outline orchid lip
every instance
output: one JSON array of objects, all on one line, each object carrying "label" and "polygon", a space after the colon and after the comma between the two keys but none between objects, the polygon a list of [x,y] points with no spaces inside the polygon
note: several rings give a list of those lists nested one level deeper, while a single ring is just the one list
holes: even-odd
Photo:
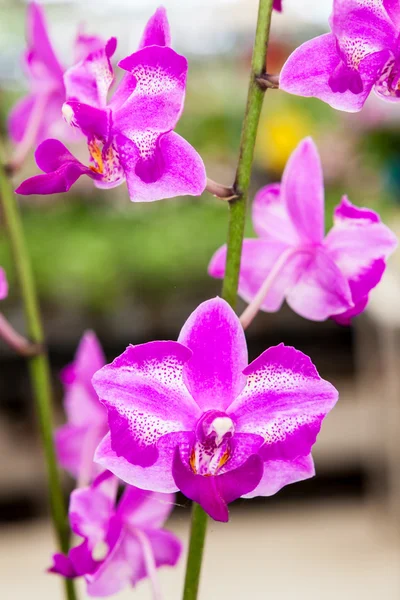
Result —
[{"label": "orchid lip", "polygon": [[191,470],[196,474],[207,476],[216,475],[231,457],[231,440],[235,432],[235,425],[231,417],[220,411],[215,411],[211,410],[204,413],[198,422],[196,429],[196,441],[191,450],[189,462]]}]

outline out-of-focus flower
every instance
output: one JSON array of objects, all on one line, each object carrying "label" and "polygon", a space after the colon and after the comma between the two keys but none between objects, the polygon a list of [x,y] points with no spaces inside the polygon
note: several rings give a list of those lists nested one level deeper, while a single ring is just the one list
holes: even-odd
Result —
[{"label": "out-of-focus flower", "polygon": [[93,456],[96,448],[107,431],[107,412],[99,401],[91,382],[94,373],[104,366],[106,362],[99,342],[94,332],[88,331],[82,337],[73,362],[62,370],[61,377],[65,390],[64,405],[68,422],[56,430],[55,441],[59,464],[78,480],[78,486],[85,485],[99,472],[98,466],[93,463]]},{"label": "out-of-focus flower", "polygon": [[6,274],[3,268],[0,267],[0,300],[1,300],[5,299],[8,295],[8,283],[7,279]]},{"label": "out-of-focus flower", "polygon": [[91,54],[65,74],[67,93],[70,100],[64,104],[63,111],[66,120],[81,131],[87,138],[91,164],[87,166],[78,161],[58,140],[47,140],[38,147],[35,157],[38,165],[46,174],[33,177],[22,183],[16,191],[21,194],[47,194],[68,191],[73,183],[83,174],[92,178],[96,187],[111,188],[119,185],[126,180],[131,201],[153,201],[181,195],[199,195],[204,191],[206,183],[205,169],[201,158],[189,143],[173,131],[183,110],[187,71],[187,61],[168,46],[170,37],[168,23],[164,9],[159,9],[148,24],[141,42],[141,49],[118,63],[127,73],[111,100],[107,105],[107,94],[114,77],[110,61],[116,47],[116,41],[113,37],[103,49]]},{"label": "out-of-focus flower", "polygon": [[181,543],[173,534],[162,528],[173,507],[174,494],[162,494],[140,490],[132,486],[127,486],[119,502],[116,504],[118,481],[111,473],[105,472],[98,476],[90,487],[73,491],[70,499],[69,516],[72,531],[85,539],[82,543],[70,550],[68,556],[56,553],[53,558],[54,562],[50,571],[68,578],[84,576],[87,584],[87,591],[90,596],[101,597],[112,595],[129,585],[134,585],[143,578],[149,577],[154,589],[157,589],[156,569],[165,565],[174,566],[178,561],[181,551]]},{"label": "out-of-focus flower", "polygon": [[[28,95],[18,101],[10,113],[8,121],[8,129],[11,139],[17,146],[12,163],[15,168],[22,162],[30,148],[50,136],[59,136],[65,138],[71,138],[71,130],[66,125],[62,116],[62,106],[66,99],[66,93],[63,76],[65,70],[58,60],[48,35],[48,31],[42,6],[35,2],[31,2],[27,9],[27,49],[24,54],[24,64],[28,78],[30,91]],[[75,58],[79,60],[104,44],[98,37],[85,35],[81,33],[76,37],[75,48]]]},{"label": "out-of-focus flower", "polygon": [[[321,321],[331,317],[343,324],[348,324],[352,317],[363,311],[368,301],[368,294],[380,281],[386,266],[386,259],[394,250],[397,244],[396,236],[380,220],[379,216],[371,210],[353,206],[345,196],[334,213],[335,225],[324,238],[324,193],[323,176],[318,151],[312,139],[308,138],[301,142],[290,158],[284,172],[281,184],[267,185],[258,192],[253,205],[253,226],[260,238],[244,240],[241,262],[239,289],[240,296],[251,303],[258,294],[265,282],[269,282],[267,292],[260,305],[261,309],[270,312],[278,311],[285,299],[293,310],[305,318]],[[209,273],[215,277],[223,277],[226,259],[226,245],[216,252],[209,265]]]},{"label": "out-of-focus flower", "polygon": [[314,476],[313,460],[310,453],[324,417],[337,401],[337,392],[333,386],[320,378],[309,358],[293,348],[282,345],[270,348],[248,366],[246,341],[239,319],[224,300],[215,298],[200,305],[187,320],[177,341],[157,341],[130,347],[111,364],[102,368],[93,378],[93,385],[108,411],[110,433],[106,436],[96,452],[95,460],[125,481],[146,489],[162,492],[182,491],[185,495],[200,504],[209,515],[220,521],[228,521],[228,504],[240,497],[268,496],[274,494],[285,485]]},{"label": "out-of-focus flower", "polygon": [[274,0],[273,4],[273,8],[278,11],[281,12],[282,10],[282,0]]},{"label": "out-of-focus flower", "polygon": [[334,0],[333,12],[330,20],[331,32],[308,41],[295,50],[284,65],[280,78],[280,88],[296,95],[319,98],[337,109],[352,112],[360,111],[372,89],[385,100],[394,101],[400,100],[400,52],[398,43],[400,22],[400,3],[396,0]]}]

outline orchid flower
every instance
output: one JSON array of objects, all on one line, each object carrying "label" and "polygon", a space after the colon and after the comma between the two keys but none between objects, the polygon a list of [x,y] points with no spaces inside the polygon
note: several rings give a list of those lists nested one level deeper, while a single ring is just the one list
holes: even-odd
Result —
[{"label": "orchid flower", "polygon": [[396,0],[334,0],[333,11],[330,20],[331,32],[315,38],[305,43],[295,50],[284,65],[280,77],[280,88],[290,93],[307,97],[317,97],[339,110],[354,112],[361,110],[372,89],[382,98],[389,101],[400,101],[400,47],[398,42],[400,22],[400,3]]},{"label": "orchid flower", "polygon": [[70,550],[68,556],[56,553],[53,558],[54,563],[50,571],[68,578],[85,577],[88,596],[102,597],[113,595],[129,585],[133,586],[141,579],[149,576],[153,589],[154,600],[160,598],[156,574],[156,569],[165,565],[175,566],[182,551],[180,541],[170,532],[162,528],[173,507],[174,496],[170,494],[160,494],[141,490],[131,486],[127,486],[119,502],[116,503],[118,480],[108,472],[104,472],[96,478],[90,487],[73,491],[70,498],[69,517],[72,531],[85,539],[82,543]]},{"label": "orchid flower", "polygon": [[[31,2],[27,9],[27,49],[24,55],[24,64],[28,75],[30,91],[28,95],[17,102],[9,115],[8,124],[9,134],[12,140],[17,146],[15,155],[12,162],[14,168],[18,167],[23,161],[30,148],[52,135],[71,138],[71,130],[66,125],[62,117],[62,106],[66,99],[66,92],[63,77],[64,70],[55,53],[49,37],[43,9],[37,2]],[[76,40],[75,56],[78,61],[100,46],[103,42],[95,36],[86,36],[81,33]]]},{"label": "orchid flower", "polygon": [[165,493],[179,490],[189,498],[199,503],[212,518],[221,521],[228,521],[228,504],[240,497],[268,496],[274,494],[284,486],[314,476],[314,466],[310,452],[325,416],[335,404],[338,394],[333,386],[320,378],[310,359],[302,353],[283,344],[268,349],[248,366],[245,336],[238,317],[224,300],[216,298],[199,305],[182,328],[178,341],[157,341],[129,347],[122,355],[96,373],[92,383],[108,412],[109,432],[96,451],[95,460],[126,482],[142,488]]},{"label": "orchid flower", "polygon": [[63,113],[67,121],[82,132],[87,138],[90,161],[89,166],[84,165],[73,156],[61,142],[53,139],[44,141],[38,148],[35,155],[37,164],[46,173],[28,179],[19,186],[17,192],[24,195],[66,192],[81,175],[88,175],[99,188],[113,188],[126,180],[131,201],[147,202],[183,195],[200,195],[205,188],[206,178],[204,166],[200,157],[188,142],[173,131],[183,110],[187,71],[187,60],[169,47],[169,27],[164,8],[158,10],[148,23],[138,51],[122,60],[118,65],[127,73],[108,104],[107,94],[114,77],[110,61],[116,47],[116,41],[113,37],[103,49],[93,53],[68,71],[64,77],[69,101],[64,104]]},{"label": "orchid flower", "polygon": [[282,12],[282,0],[274,0],[273,5],[273,7],[276,11],[281,12]]},{"label": "orchid flower", "polygon": [[[253,226],[260,238],[244,240],[240,270],[239,295],[250,303],[249,316],[243,315],[242,323],[246,327],[259,309],[269,312],[277,312],[285,299],[291,308],[300,315],[311,320],[320,321],[333,317],[338,323],[349,324],[352,318],[364,310],[368,301],[369,292],[378,284],[386,268],[386,260],[398,245],[395,235],[381,222],[379,217],[374,211],[353,206],[345,196],[334,212],[334,226],[324,238],[324,190],[322,170],[317,148],[311,139],[307,138],[301,142],[288,161],[280,184],[267,185],[258,192],[253,203]],[[226,258],[226,245],[216,252],[209,265],[209,274],[220,279],[224,274]]]},{"label": "orchid flower", "polygon": [[94,453],[97,446],[107,431],[107,415],[94,390],[91,381],[93,374],[106,363],[101,346],[94,332],[88,331],[82,337],[75,356],[74,362],[63,369],[61,376],[65,389],[64,405],[68,420],[68,423],[58,428],[55,434],[55,441],[58,460],[61,466],[78,480],[78,488],[87,485],[98,472],[98,468],[93,462]]},{"label": "orchid flower", "polygon": [[8,295],[8,283],[7,279],[6,274],[3,268],[0,267],[0,300],[4,300]]}]

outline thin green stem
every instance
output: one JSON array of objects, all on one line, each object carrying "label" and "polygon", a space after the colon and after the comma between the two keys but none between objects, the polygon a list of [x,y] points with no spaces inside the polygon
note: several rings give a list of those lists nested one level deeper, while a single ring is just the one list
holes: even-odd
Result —
[{"label": "thin green stem", "polygon": [[[2,208],[13,254],[16,272],[23,300],[28,333],[31,342],[38,345],[43,350],[38,354],[28,359],[29,369],[36,407],[48,475],[50,502],[53,523],[59,547],[62,552],[68,552],[69,544],[69,530],[62,488],[56,460],[53,438],[51,395],[51,377],[48,357],[44,347],[44,337],[34,279],[29,255],[26,245],[18,204],[10,182],[3,167],[0,163],[0,191]],[[66,597],[71,600],[76,598],[72,581],[66,579],[65,584]]]},{"label": "thin green stem", "polygon": [[190,540],[184,588],[183,600],[195,600],[197,599],[205,540],[207,525],[207,515],[200,505],[193,502]]},{"label": "thin green stem", "polygon": [[[246,214],[248,193],[252,169],[255,143],[265,90],[257,81],[266,71],[266,59],[269,37],[273,0],[260,0],[258,14],[256,33],[251,66],[251,70],[246,109],[243,123],[238,164],[233,192],[237,197],[229,200],[230,212],[227,245],[227,260],[222,292],[222,297],[235,309]],[[192,512],[191,531],[184,589],[183,600],[197,600],[207,525],[207,515],[199,505],[194,502]]]},{"label": "thin green stem", "polygon": [[260,0],[255,41],[252,59],[250,79],[245,116],[243,123],[240,147],[240,152],[234,187],[235,192],[239,197],[230,202],[230,214],[227,243],[227,254],[225,275],[223,283],[222,296],[234,309],[236,305],[238,283],[248,196],[257,132],[265,90],[256,80],[266,72],[266,60],[269,37],[273,0]]}]

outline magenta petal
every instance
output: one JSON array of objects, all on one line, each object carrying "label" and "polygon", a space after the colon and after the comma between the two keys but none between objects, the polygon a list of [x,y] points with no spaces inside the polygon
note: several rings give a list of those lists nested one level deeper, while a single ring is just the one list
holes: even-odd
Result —
[{"label": "magenta petal", "polygon": [[80,176],[85,174],[94,179],[95,174],[87,167],[75,158],[62,143],[57,140],[49,139],[39,145],[35,153],[37,165],[47,174],[34,176],[22,182],[15,192],[22,195],[61,193],[68,191],[73,184]]},{"label": "magenta petal", "polygon": [[0,267],[0,300],[1,300],[5,299],[8,295],[8,283],[7,279],[6,274],[3,268]]},{"label": "magenta petal", "polygon": [[95,107],[76,101],[69,101],[64,104],[62,108],[63,115],[68,119],[68,123],[81,130],[90,140],[93,136],[105,142],[109,141],[111,124],[111,111]]},{"label": "magenta petal", "polygon": [[139,50],[146,46],[156,45],[161,46],[171,46],[171,40],[170,29],[165,7],[160,6],[148,21],[144,31],[139,46]]},{"label": "magenta petal", "polygon": [[93,559],[92,553],[93,547],[90,547],[90,545],[86,539],[83,543],[76,546],[70,549],[69,554],[69,559],[77,576],[81,576],[89,574],[95,571],[98,566],[98,562]]},{"label": "magenta petal", "polygon": [[46,68],[51,76],[57,79],[62,79],[63,70],[55,54],[49,38],[43,8],[36,2],[30,2],[27,11],[27,38],[30,56],[30,59],[43,64]]},{"label": "magenta petal", "polygon": [[112,448],[111,443],[111,437],[108,433],[97,449],[95,457],[95,461],[104,468],[108,469],[122,480],[129,484],[148,490],[152,490],[156,492],[169,493],[179,491],[173,479],[171,471],[175,448],[179,445],[185,444],[188,448],[191,440],[191,434],[185,433],[181,434],[170,434],[162,437],[157,445],[158,455],[156,462],[152,465],[145,468],[132,464],[123,457],[118,455]]},{"label": "magenta petal", "polygon": [[119,66],[130,73],[136,79],[136,85],[131,95],[118,110],[114,112],[115,129],[130,139],[139,147],[145,147],[151,137],[170,131],[175,127],[183,108],[187,71],[187,60],[168,47],[150,46],[142,49],[119,62]]},{"label": "magenta petal", "polygon": [[149,466],[157,460],[158,453],[157,444],[159,438],[167,433],[192,430],[201,411],[189,394],[184,384],[182,371],[186,362],[190,359],[192,352],[180,343],[169,341],[159,341],[130,347],[119,357],[96,373],[93,379],[93,385],[99,397],[108,410],[112,447],[117,454],[124,457],[134,465]]},{"label": "magenta petal", "polygon": [[185,365],[183,371],[184,381],[191,394],[203,411],[210,410],[224,410],[242,390],[245,384],[245,379],[242,374],[243,369],[247,366],[247,347],[243,329],[237,316],[228,303],[218,297],[202,303],[189,317],[181,330],[178,341],[189,348],[192,352],[192,356]]},{"label": "magenta petal", "polygon": [[273,5],[273,7],[276,11],[281,12],[282,12],[282,0],[274,0]]},{"label": "magenta petal", "polygon": [[74,42],[74,63],[77,63],[85,59],[90,54],[97,51],[102,49],[105,45],[104,40],[98,36],[86,34],[79,30]]},{"label": "magenta petal", "polygon": [[288,245],[297,244],[302,240],[296,228],[296,224],[290,218],[285,200],[282,196],[282,188],[281,184],[269,184],[259,190],[254,199],[252,207],[252,217],[254,229],[258,236],[269,239],[273,241],[279,241]]},{"label": "magenta petal", "polygon": [[57,429],[55,432],[55,442],[57,457],[57,459],[61,467],[69,472],[72,476],[76,478],[78,477],[81,464],[82,454],[82,448],[84,447],[85,439],[88,434],[88,427],[78,427],[74,425],[66,424]]},{"label": "magenta petal", "polygon": [[334,108],[350,112],[357,112],[362,108],[370,92],[389,56],[388,52],[379,52],[367,57],[360,63],[359,70],[363,85],[363,92],[356,94],[349,90],[342,92],[334,92],[329,84],[330,76],[334,73],[341,61],[340,55],[338,54],[336,38],[333,34],[329,33],[313,39],[303,44],[291,54],[282,69],[280,76],[280,89],[293,94],[308,97],[316,97],[328,103]]},{"label": "magenta petal", "polygon": [[334,260],[345,277],[351,282],[351,286],[360,286],[353,297],[357,302],[360,297],[367,294],[378,283],[383,272],[381,263],[376,261],[386,260],[397,247],[397,239],[393,232],[380,221],[379,215],[368,209],[355,207],[344,196],[339,206],[335,209],[334,218],[334,226],[327,235],[324,244],[330,257]]},{"label": "magenta petal", "polygon": [[107,557],[95,572],[86,575],[87,591],[88,596],[97,598],[111,596],[119,592],[131,582],[132,575],[140,569],[142,564],[142,559],[139,544],[135,542],[134,546],[135,552],[127,548],[126,539],[133,537],[131,536],[122,534],[119,538]]},{"label": "magenta petal", "polygon": [[30,94],[17,101],[9,113],[7,122],[8,130],[11,140],[16,144],[20,142],[23,138],[34,108],[37,98],[37,94]]},{"label": "magenta petal", "polygon": [[146,530],[145,533],[152,547],[156,567],[168,566],[172,566],[176,565],[180,557],[182,549],[182,545],[179,539],[172,533],[166,530],[152,528]]},{"label": "magenta petal", "polygon": [[392,22],[395,26],[397,31],[400,25],[400,5],[398,1],[399,0],[383,0],[383,6],[387,12]]},{"label": "magenta petal", "polygon": [[113,513],[118,486],[118,481],[111,473],[105,472],[98,476],[91,486],[87,488],[75,489],[72,493],[70,498],[69,515],[71,528],[74,533],[88,539],[92,548],[99,542],[103,541],[107,534],[110,518]]},{"label": "magenta petal", "polygon": [[324,233],[324,188],[321,162],[317,148],[311,138],[305,138],[297,147],[291,155],[286,165],[283,175],[281,187],[281,198],[286,204],[288,212],[301,240],[306,243],[318,244],[322,241]]},{"label": "magenta petal", "polygon": [[66,91],[66,98],[69,100],[75,100],[95,107],[104,108],[107,103],[107,95],[114,78],[113,71],[110,60],[116,49],[116,38],[110,38],[104,47],[91,53],[86,58],[70,68],[64,74],[64,80]]},{"label": "magenta petal", "polygon": [[130,198],[133,202],[138,201],[147,202],[184,195],[190,195],[199,196],[204,191],[206,184],[206,177],[204,164],[200,156],[188,142],[173,131],[160,137],[156,145],[146,157],[141,156],[140,149],[131,141],[123,136],[117,136],[116,142],[118,147],[120,160],[125,172]]},{"label": "magenta petal", "polygon": [[258,485],[250,492],[243,496],[249,498],[260,496],[270,496],[275,494],[284,486],[310,478],[315,475],[315,470],[312,455],[302,456],[290,461],[278,460],[272,460],[264,463],[264,468],[263,475]]},{"label": "magenta petal", "polygon": [[225,522],[229,521],[228,504],[241,496],[250,492],[258,485],[263,473],[263,464],[261,458],[256,455],[250,456],[242,466],[223,475],[211,476],[196,475],[189,467],[183,464],[178,448],[175,454],[173,466],[173,474],[176,484],[184,495],[201,505],[204,510],[215,520]]},{"label": "magenta petal", "polygon": [[258,434],[264,438],[265,443],[259,452],[265,459],[286,458],[309,454],[323,419],[336,403],[338,396],[336,389],[329,383],[321,379],[315,367],[307,356],[291,347],[281,344],[265,351],[245,369],[244,373],[247,377],[247,384],[241,395],[232,404],[226,412],[236,421],[236,432]]},{"label": "magenta petal", "polygon": [[128,523],[134,527],[151,528],[161,527],[165,522],[174,508],[175,494],[166,494],[148,491],[130,485],[126,487],[124,494],[119,502],[117,512],[119,518],[126,523]]},{"label": "magenta petal", "polygon": [[310,256],[294,287],[290,290],[286,297],[288,305],[301,316],[316,321],[323,321],[335,314],[339,314],[353,306],[351,291],[348,281],[328,253],[323,250],[317,250]]},{"label": "magenta petal", "polygon": [[65,554],[57,553],[53,555],[53,564],[48,570],[48,572],[55,573],[67,578],[73,578],[77,576],[75,570],[69,557],[64,555]]}]

